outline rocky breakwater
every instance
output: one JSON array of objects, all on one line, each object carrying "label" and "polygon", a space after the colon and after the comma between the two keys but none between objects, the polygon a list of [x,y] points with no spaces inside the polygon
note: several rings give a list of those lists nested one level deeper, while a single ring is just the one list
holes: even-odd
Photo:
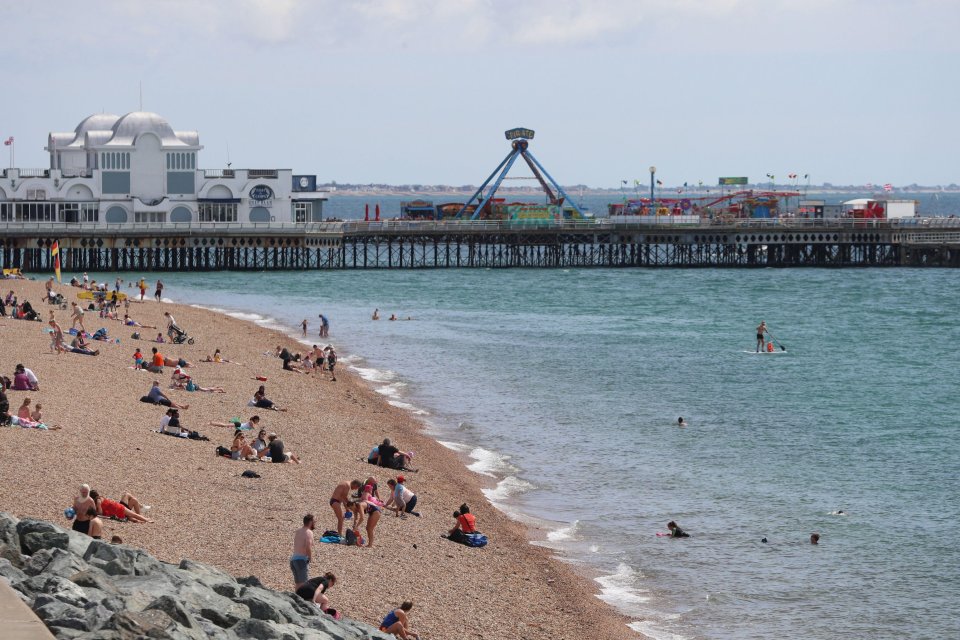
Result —
[{"label": "rocky breakwater", "polygon": [[6,580],[57,637],[88,640],[128,640],[144,638],[182,640],[255,638],[261,640],[365,640],[393,638],[365,624],[344,619],[334,620],[295,595],[264,588],[256,577],[236,578],[213,567],[184,559],[177,565],[161,562],[142,550],[93,539],[40,520],[20,519],[0,512],[0,579]]}]

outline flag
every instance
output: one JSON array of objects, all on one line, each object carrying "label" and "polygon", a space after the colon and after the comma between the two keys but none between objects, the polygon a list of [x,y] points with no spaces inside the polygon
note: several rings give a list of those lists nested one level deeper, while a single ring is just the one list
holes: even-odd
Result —
[{"label": "flag", "polygon": [[795,173],[790,173],[789,175],[788,173],[788,178],[793,179],[797,178],[797,174]]},{"label": "flag", "polygon": [[806,179],[810,178],[809,177],[809,174],[804,174],[803,178]]},{"label": "flag", "polygon": [[776,177],[772,174],[768,173],[767,175],[766,173],[766,177],[770,178],[772,180]]},{"label": "flag", "polygon": [[5,146],[10,146],[12,145],[14,141],[14,137],[11,136],[3,142]]},{"label": "flag", "polygon": [[634,186],[636,187],[640,186],[640,181],[637,179],[635,179],[634,182]]},{"label": "flag", "polygon": [[884,184],[883,188],[885,192],[892,192],[894,188],[892,184],[888,183]]},{"label": "flag", "polygon": [[55,240],[52,245],[51,254],[54,260],[54,266],[57,282],[61,284],[61,266],[59,254],[59,246],[58,241]]},{"label": "flag", "polygon": [[663,184],[664,183],[660,180],[656,180],[657,187],[658,186],[662,186]]},{"label": "flag", "polygon": [[621,181],[623,185],[627,185],[628,183],[628,181],[627,180],[623,180]]}]

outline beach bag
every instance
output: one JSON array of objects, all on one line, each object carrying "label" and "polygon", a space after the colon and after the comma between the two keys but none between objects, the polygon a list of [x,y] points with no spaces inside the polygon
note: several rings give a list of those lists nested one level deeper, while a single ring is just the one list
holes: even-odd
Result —
[{"label": "beach bag", "polygon": [[343,542],[343,538],[342,538],[334,531],[327,531],[319,540],[324,543],[339,544]]},{"label": "beach bag", "polygon": [[463,534],[463,544],[470,547],[483,547],[488,544],[488,540],[486,536],[480,533]]},{"label": "beach bag", "polygon": [[330,616],[336,620],[340,620],[342,616],[340,612],[333,608],[328,608],[323,612]]},{"label": "beach bag", "polygon": [[352,529],[348,529],[345,534],[345,538],[347,546],[359,546],[359,537]]},{"label": "beach bag", "polygon": [[194,383],[192,379],[191,379],[187,381],[186,388],[187,391],[190,392],[196,391],[197,387]]},{"label": "beach bag", "polygon": [[223,446],[218,446],[216,449],[216,455],[218,456],[231,457],[231,450]]},{"label": "beach bag", "polygon": [[131,335],[131,339],[140,339],[140,334],[139,332],[135,332]]}]

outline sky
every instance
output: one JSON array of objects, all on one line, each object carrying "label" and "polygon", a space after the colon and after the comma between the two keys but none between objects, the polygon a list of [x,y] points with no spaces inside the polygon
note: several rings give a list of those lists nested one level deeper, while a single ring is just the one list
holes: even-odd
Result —
[{"label": "sky", "polygon": [[809,174],[812,184],[960,184],[958,106],[960,102],[960,1],[951,0],[424,0],[51,0],[0,3],[4,73],[0,103],[0,137],[14,136],[17,167],[49,167],[45,144],[50,131],[72,131],[85,116],[102,112],[124,115],[142,108],[164,116],[175,130],[199,130],[202,168],[292,168],[295,173],[316,174],[322,183],[480,184],[510,150],[503,131],[522,126],[537,131],[529,149],[560,184],[616,188],[624,181],[649,183],[651,165],[665,184],[715,184],[719,176],[745,176],[758,183],[771,173],[784,182],[788,173]]}]

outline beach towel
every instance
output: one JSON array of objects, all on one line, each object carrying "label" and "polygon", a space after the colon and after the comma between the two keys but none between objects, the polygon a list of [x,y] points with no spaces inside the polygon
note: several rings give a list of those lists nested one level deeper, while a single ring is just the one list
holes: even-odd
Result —
[{"label": "beach towel", "polygon": [[343,543],[343,538],[334,532],[331,534],[327,531],[319,540],[324,543],[339,544]]}]

